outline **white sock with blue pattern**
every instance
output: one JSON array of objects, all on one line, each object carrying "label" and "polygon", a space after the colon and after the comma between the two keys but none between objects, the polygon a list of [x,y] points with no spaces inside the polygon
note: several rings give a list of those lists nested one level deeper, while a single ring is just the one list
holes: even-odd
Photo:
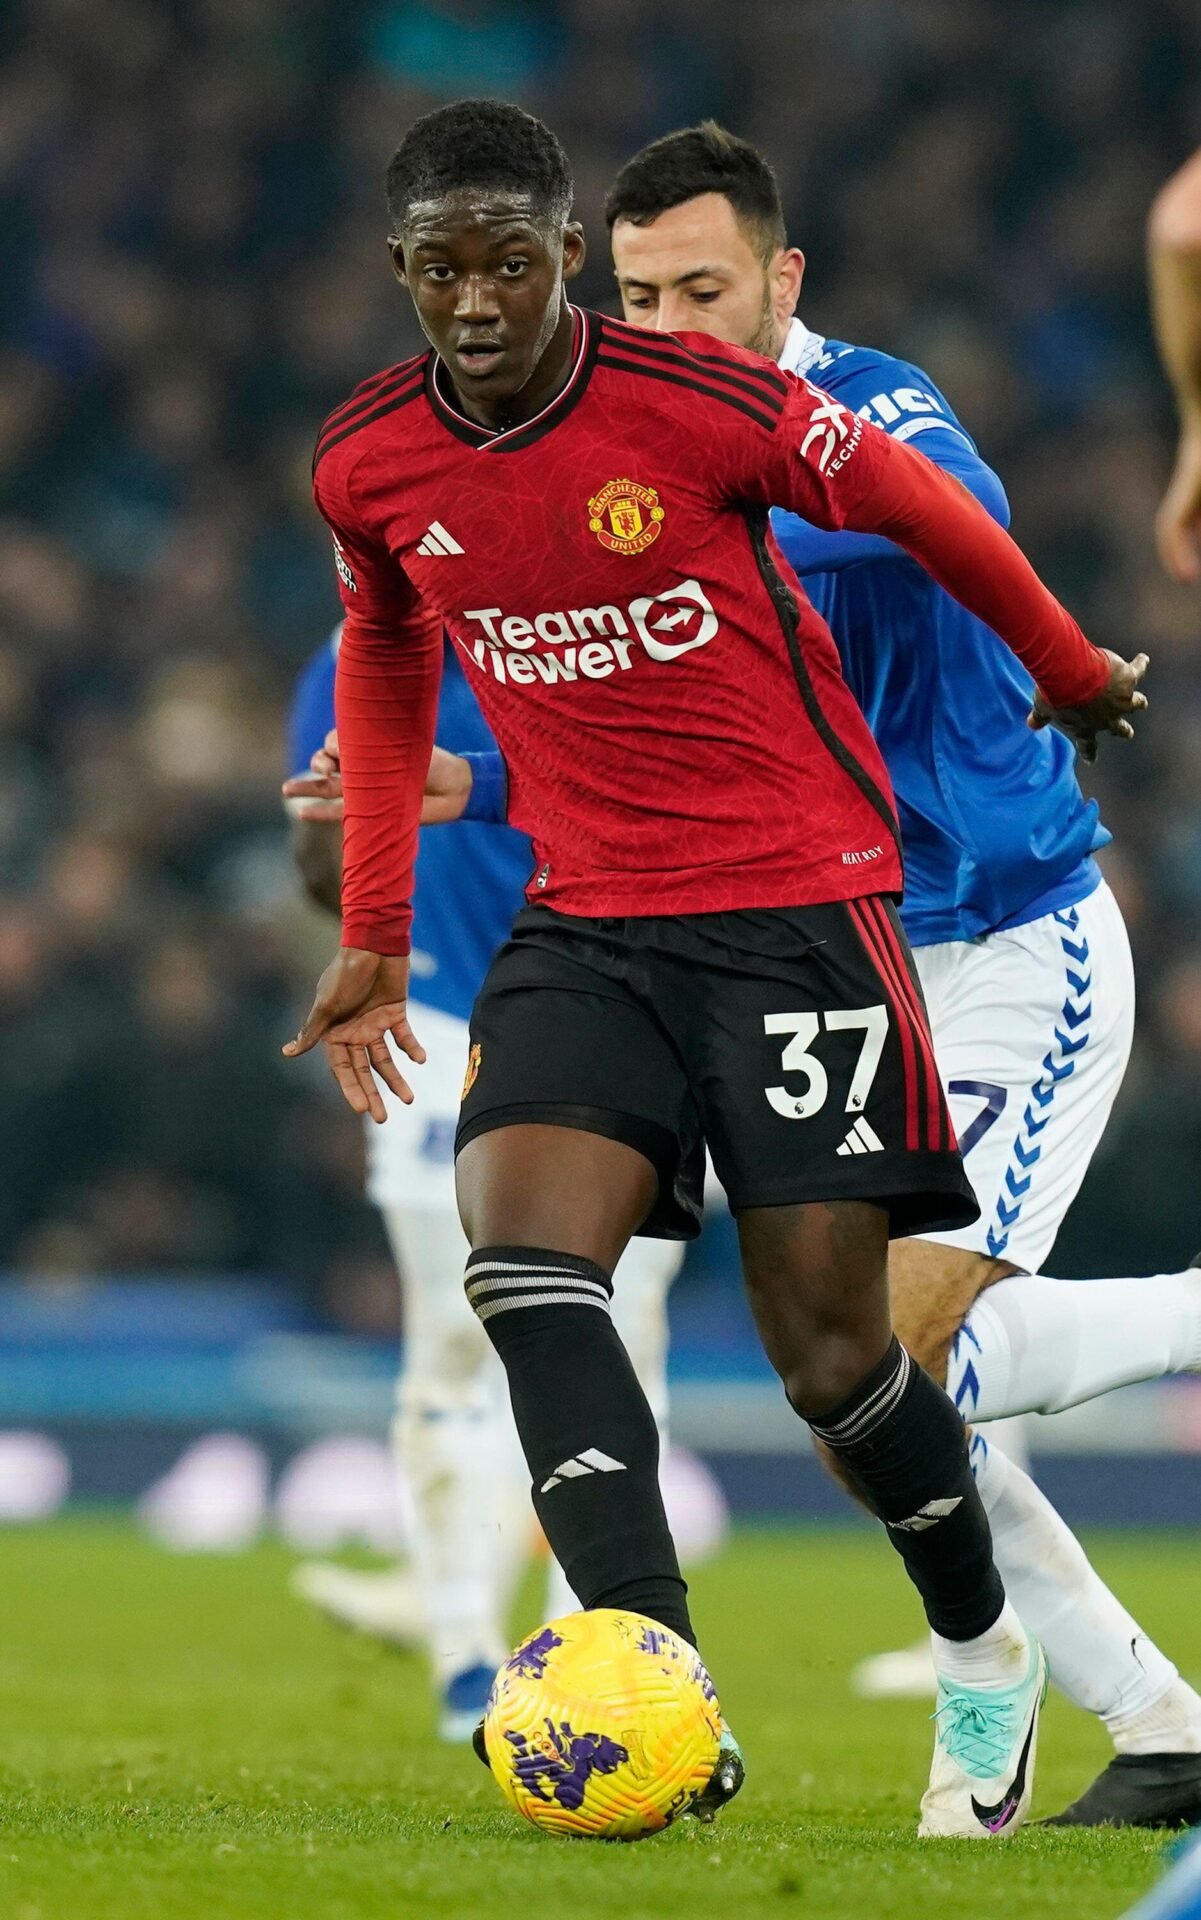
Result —
[{"label": "white sock with blue pattern", "polygon": [[1141,1278],[1064,1281],[1022,1274],[999,1282],[979,1296],[956,1336],[948,1363],[947,1389],[966,1421],[992,1420],[1018,1414],[1058,1412],[1122,1386],[1185,1371],[1201,1371],[1201,1270],[1189,1269],[1182,1273]]},{"label": "white sock with blue pattern", "polygon": [[971,1450],[972,1467],[992,1531],[995,1558],[1008,1595],[1026,1627],[1045,1647],[1052,1679],[1070,1700],[1104,1721],[1119,1752],[1201,1752],[1201,1699],[1104,1584],[1064,1520],[1026,1474],[977,1436]]}]

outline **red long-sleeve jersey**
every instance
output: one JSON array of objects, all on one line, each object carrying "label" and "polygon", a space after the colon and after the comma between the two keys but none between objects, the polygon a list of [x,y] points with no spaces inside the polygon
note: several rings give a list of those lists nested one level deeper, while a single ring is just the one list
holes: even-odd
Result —
[{"label": "red long-sleeve jersey", "polygon": [[826,528],[882,532],[900,544],[1011,646],[1055,705],[1083,703],[1107,682],[1108,663],[1039,581],[1013,542],[956,481],[819,390],[757,356],[702,336],[664,337],[580,311],[571,378],[538,418],[496,435],[465,418],[437,356],[424,354],[367,380],[323,425],[315,460],[315,499],[333,531],[345,618],[336,693],[345,796],[343,942],[388,955],[407,952],[411,879],[421,795],[433,734],[443,626],[453,638],[510,770],[510,819],[532,836],[538,861],[529,896],[580,916],[643,915],[804,904],[901,889],[901,863],[889,776],[841,674],[835,644],[773,542],[767,509],[779,504]]}]

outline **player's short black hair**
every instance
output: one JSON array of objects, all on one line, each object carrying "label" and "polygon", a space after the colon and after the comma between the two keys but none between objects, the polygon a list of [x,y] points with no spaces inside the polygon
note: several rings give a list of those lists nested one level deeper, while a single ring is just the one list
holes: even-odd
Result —
[{"label": "player's short black hair", "polygon": [[703,194],[716,193],[726,197],[753,245],[766,262],[787,243],[785,219],[778,184],[772,169],[756,148],[709,119],[696,126],[677,130],[648,145],[622,167],[605,200],[605,215],[610,231],[619,219],[643,226],[669,210]]},{"label": "player's short black hair", "polygon": [[395,234],[401,231],[411,204],[463,189],[500,188],[529,194],[536,209],[548,222],[561,225],[570,215],[573,187],[569,163],[559,140],[543,122],[511,103],[492,99],[463,99],[432,111],[412,123],[392,158],[387,172],[387,203]]}]

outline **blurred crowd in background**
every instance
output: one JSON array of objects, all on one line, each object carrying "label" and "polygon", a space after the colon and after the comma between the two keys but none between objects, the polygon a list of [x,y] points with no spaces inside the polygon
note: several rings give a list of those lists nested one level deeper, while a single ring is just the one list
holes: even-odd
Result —
[{"label": "blurred crowd in background", "polygon": [[544,113],[568,144],[592,249],[582,297],[613,302],[600,203],[615,167],[648,138],[710,113],[761,144],[780,173],[794,238],[810,260],[801,314],[816,331],[876,345],[927,366],[1008,485],[1017,537],[1097,642],[1152,654],[1151,714],[1134,749],[1114,748],[1085,776],[1118,840],[1107,865],[1131,921],[1141,984],[1140,1042],[1120,1111],[1061,1251],[1060,1271],[1139,1271],[1180,1262],[1201,1238],[1201,600],[1158,574],[1150,525],[1170,457],[1169,405],[1148,330],[1142,264],[1144,219],[1155,188],[1201,136],[1201,11],[1193,0],[752,0],[189,0],[9,0],[0,38],[0,1267],[47,1280],[94,1271],[261,1271],[288,1276],[344,1325],[384,1325],[393,1299],[375,1223],[359,1198],[360,1138],[317,1067],[286,1066],[278,1056],[334,935],[298,902],[278,794],[289,683],[337,613],[328,542],[308,499],[308,464],[316,425],[359,379],[419,344],[384,254],[383,167],[403,128],[422,109],[467,92],[501,93]]}]

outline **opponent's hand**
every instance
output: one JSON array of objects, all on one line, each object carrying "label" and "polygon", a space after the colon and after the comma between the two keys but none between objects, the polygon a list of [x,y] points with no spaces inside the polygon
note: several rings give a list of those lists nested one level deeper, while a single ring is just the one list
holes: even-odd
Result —
[{"label": "opponent's hand", "polygon": [[[312,757],[309,774],[293,777],[282,784],[284,799],[293,803],[288,811],[300,819],[340,822],[343,815],[343,794],[337,732],[330,731],[323,746]],[[447,824],[461,819],[467,805],[474,780],[470,763],[462,756],[434,746],[425,783],[421,816],[421,825]]]},{"label": "opponent's hand", "polygon": [[1027,724],[1035,731],[1051,724],[1074,741],[1082,758],[1088,762],[1095,761],[1099,739],[1104,733],[1132,739],[1134,731],[1129,715],[1146,709],[1147,701],[1139,686],[1148,665],[1148,655],[1141,653],[1128,662],[1112,651],[1105,649],[1110,665],[1110,677],[1106,686],[1084,706],[1054,709],[1037,689]]},{"label": "opponent's hand", "polygon": [[290,778],[283,783],[281,790],[286,802],[289,816],[300,820],[340,824],[343,818],[344,804],[340,776],[320,776],[310,773]]},{"label": "opponent's hand", "polygon": [[283,782],[281,790],[290,816],[298,819],[341,824],[344,806],[337,733],[332,729],[326,736],[324,745],[312,755],[309,774],[295,776]]},{"label": "opponent's hand", "polygon": [[1155,528],[1157,546],[1162,563],[1169,575],[1182,584],[1191,584],[1201,579],[1201,424],[1184,430],[1180,439],[1174,471],[1156,517]]},{"label": "opponent's hand", "polygon": [[390,1034],[403,1054],[419,1065],[427,1058],[407,1019],[408,956],[381,956],[362,949],[343,948],[322,974],[311,1009],[296,1038],[282,1048],[285,1057],[296,1058],[324,1041],[330,1069],[351,1109],[382,1124],[387,1114],[372,1072],[404,1103],[412,1104],[413,1093],[397,1067],[384,1037]]},{"label": "opponent's hand", "polygon": [[472,790],[473,774],[470,762],[462,756],[434,746],[424,788],[421,821],[422,825],[445,824],[462,818]]}]

